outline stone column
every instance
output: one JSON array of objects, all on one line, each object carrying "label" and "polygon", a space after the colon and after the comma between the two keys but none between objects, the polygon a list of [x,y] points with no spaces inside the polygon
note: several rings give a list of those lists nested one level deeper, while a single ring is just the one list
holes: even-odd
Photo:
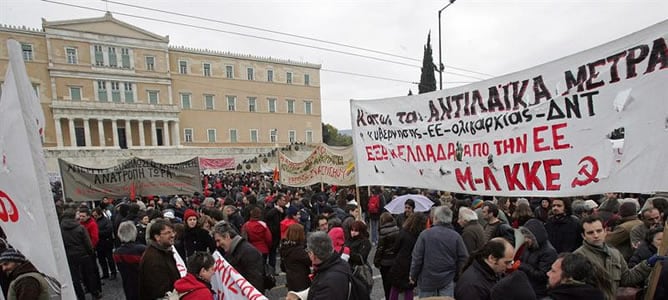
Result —
[{"label": "stone column", "polygon": [[63,146],[63,140],[61,124],[61,118],[57,117],[59,118],[55,118],[55,126],[56,136],[57,146],[58,148],[62,148]]},{"label": "stone column", "polygon": [[138,119],[138,127],[140,143],[140,146],[145,146],[145,135],[144,120],[140,119],[139,121]]},{"label": "stone column", "polygon": [[131,124],[131,120],[127,119],[126,118],[125,123],[126,139],[127,147],[129,148],[134,145],[132,145],[132,135]]},{"label": "stone column", "polygon": [[118,128],[117,123],[118,119],[114,119],[111,119],[112,126],[113,144],[114,147],[117,148],[119,147],[119,143]]},{"label": "stone column", "polygon": [[173,133],[174,138],[174,142],[173,143],[175,147],[179,147],[180,145],[180,133],[179,122],[178,120],[173,122],[174,130],[173,129],[174,135]]},{"label": "stone column", "polygon": [[99,137],[100,147],[104,147],[106,146],[105,133],[104,128],[104,124],[102,119],[98,119],[98,131]]},{"label": "stone column", "polygon": [[150,120],[151,124],[151,128],[152,146],[157,146],[157,141],[156,124],[156,120]]},{"label": "stone column", "polygon": [[170,146],[170,138],[169,131],[170,133],[169,127],[169,123],[166,119],[164,122],[163,120],[163,145],[166,146]]},{"label": "stone column", "polygon": [[90,129],[89,120],[88,118],[84,118],[83,121],[84,128],[85,142],[85,146],[88,147],[92,146],[91,136]]},{"label": "stone column", "polygon": [[70,146],[72,147],[76,147],[76,136],[74,124],[74,120],[73,118],[69,118],[69,123],[70,141]]}]

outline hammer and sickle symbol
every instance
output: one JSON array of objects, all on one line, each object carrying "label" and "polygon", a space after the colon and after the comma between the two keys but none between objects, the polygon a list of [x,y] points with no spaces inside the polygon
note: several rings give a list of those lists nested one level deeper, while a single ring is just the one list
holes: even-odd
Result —
[{"label": "hammer and sickle symbol", "polygon": [[[577,176],[574,178],[571,184],[571,187],[581,186],[585,186],[592,182],[598,182],[599,180],[597,177],[599,169],[598,163],[597,163],[596,159],[590,156],[585,156],[579,161],[578,165],[581,166]],[[582,179],[580,175],[584,176]]]}]

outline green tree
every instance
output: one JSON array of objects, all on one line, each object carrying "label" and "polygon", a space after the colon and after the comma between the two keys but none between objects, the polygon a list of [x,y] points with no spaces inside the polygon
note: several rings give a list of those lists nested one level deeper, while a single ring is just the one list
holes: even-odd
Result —
[{"label": "green tree", "polygon": [[419,94],[434,91],[436,90],[436,83],[435,72],[436,68],[433,62],[432,49],[430,43],[430,33],[429,31],[427,43],[424,47],[423,63],[421,77],[419,85]]},{"label": "green tree", "polygon": [[322,123],[322,127],[323,143],[324,143],[330,146],[347,146],[352,145],[352,137],[350,136],[339,134],[338,129],[331,125],[330,124]]}]

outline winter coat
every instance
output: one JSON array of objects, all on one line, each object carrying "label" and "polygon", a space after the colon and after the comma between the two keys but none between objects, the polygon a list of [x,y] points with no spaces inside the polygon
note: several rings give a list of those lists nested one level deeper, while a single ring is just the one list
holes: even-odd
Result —
[{"label": "winter coat", "polygon": [[416,243],[418,236],[411,233],[404,229],[401,229],[397,241],[392,250],[396,255],[395,262],[391,267],[389,272],[391,285],[401,290],[406,290],[414,288],[409,283],[410,265],[411,267],[412,255],[413,249]]},{"label": "winter coat", "polygon": [[103,216],[95,220],[96,223],[98,228],[98,235],[100,240],[102,240],[109,241],[113,239],[113,227],[110,220]]},{"label": "winter coat", "polygon": [[542,206],[538,206],[534,211],[534,216],[538,219],[543,222],[545,222],[548,220],[550,208],[543,208]]},{"label": "winter coat", "polygon": [[171,248],[165,248],[159,245],[155,241],[151,241],[149,245],[146,249],[140,261],[139,270],[139,298],[142,300],[153,300],[157,298],[164,297],[165,293],[172,290],[174,282],[180,278],[180,274],[176,266],[176,262],[173,255]]},{"label": "winter coat", "polygon": [[635,215],[629,217],[625,217],[621,219],[621,224],[615,227],[613,231],[607,234],[606,239],[606,243],[610,246],[617,248],[622,254],[627,262],[633,254],[633,248],[631,247],[630,234],[632,229],[636,226],[643,223],[642,221],[637,219]]},{"label": "winter coat", "polygon": [[561,284],[551,289],[547,290],[547,299],[552,300],[606,300],[604,293],[600,290],[590,285],[582,283],[568,283],[566,284]]},{"label": "winter coat", "polygon": [[412,260],[410,268],[410,278],[416,279],[420,289],[427,290],[437,290],[441,289],[454,281],[455,277],[459,274],[469,256],[461,236],[455,231],[450,224],[439,224],[423,231],[419,236],[414,247],[412,254]]},{"label": "winter coat", "polygon": [[199,279],[191,273],[187,273],[186,276],[179,279],[174,283],[174,287],[179,294],[188,292],[179,299],[183,300],[213,300],[213,295],[210,283],[205,282]]},{"label": "winter coat", "polygon": [[535,238],[535,244],[525,249],[520,258],[521,263],[518,269],[526,274],[533,289],[538,297],[542,297],[546,296],[546,288],[548,281],[546,273],[550,270],[552,265],[557,258],[557,252],[548,240],[547,233],[542,223],[537,219],[531,219],[525,223],[524,227],[532,233]]},{"label": "winter coat", "polygon": [[259,251],[239,235],[236,235],[232,240],[230,248],[225,254],[225,259],[252,285],[259,291],[262,293],[264,292],[264,264],[262,256]]},{"label": "winter coat", "polygon": [[61,231],[66,254],[69,257],[82,257],[92,255],[94,254],[94,250],[90,240],[90,237],[83,226],[73,219],[63,219],[61,222]]},{"label": "winter coat", "polygon": [[337,253],[333,253],[329,258],[314,267],[314,277],[310,287],[307,299],[310,300],[326,299],[331,300],[347,300],[349,291],[349,276],[351,276],[351,271],[349,265],[344,261],[340,257]]},{"label": "winter coat", "polygon": [[616,291],[619,286],[633,286],[642,284],[649,275],[651,270],[649,266],[645,263],[638,264],[633,269],[629,269],[621,253],[616,249],[605,244],[601,247],[591,245],[585,241],[581,246],[573,252],[578,253],[583,255],[593,263],[595,263],[605,270],[612,282],[612,291]]},{"label": "winter coat", "polygon": [[281,241],[279,250],[281,261],[280,266],[282,271],[286,272],[287,289],[291,291],[302,291],[310,286],[310,280],[309,276],[310,272],[310,268],[312,263],[306,251],[304,243],[297,243],[294,241],[284,240]]},{"label": "winter coat", "polygon": [[216,245],[214,240],[211,236],[206,230],[199,227],[189,228],[186,226],[184,233],[181,239],[181,243],[177,250],[182,258],[187,262],[187,259],[191,256],[197,251],[204,251],[209,253],[213,253],[216,249]]},{"label": "winter coat", "polygon": [[269,253],[270,246],[272,245],[272,235],[269,229],[266,224],[262,221],[252,219],[245,223],[242,228],[242,235],[244,235],[248,242],[252,244],[261,254],[266,255]]},{"label": "winter coat", "polygon": [[97,224],[93,219],[94,218],[89,218],[88,221],[79,223],[85,228],[89,235],[93,248],[96,248],[99,240],[99,232]]},{"label": "winter coat", "polygon": [[39,280],[36,279],[30,276],[23,276],[20,280],[16,281],[19,276],[28,273],[34,273],[38,271],[31,262],[27,261],[17,266],[13,271],[11,271],[8,275],[10,282],[10,286],[7,299],[26,300],[48,300],[48,290],[44,289]]},{"label": "winter coat", "polygon": [[137,243],[124,243],[114,251],[113,258],[117,266],[122,279],[124,293],[127,300],[137,300],[139,295],[139,264],[143,254],[146,249],[145,245]]},{"label": "winter coat", "polygon": [[285,218],[285,212],[286,208],[283,207],[283,212],[279,211],[276,207],[272,207],[265,215],[265,221],[270,230],[272,237],[272,241],[271,248],[276,248],[279,244],[281,238],[280,225],[281,221]]},{"label": "winter coat", "polygon": [[654,245],[650,244],[645,241],[643,241],[635,251],[631,257],[628,262],[628,267],[631,268],[635,267],[638,264],[652,256],[652,255],[657,254],[658,249]]},{"label": "winter coat", "polygon": [[483,246],[486,242],[485,236],[483,228],[477,220],[473,220],[464,225],[461,235],[468,252],[470,254],[479,249]]},{"label": "winter coat", "polygon": [[368,264],[368,257],[372,247],[372,245],[368,238],[359,235],[352,238],[346,242],[346,246],[348,246],[350,250],[350,258],[349,262],[351,266]]},{"label": "winter coat", "polygon": [[581,229],[578,219],[571,215],[560,215],[549,218],[545,226],[548,236],[550,242],[558,253],[567,252],[571,252],[578,248],[582,244]]},{"label": "winter coat", "polygon": [[395,260],[396,254],[393,248],[395,244],[398,239],[400,230],[399,229],[394,222],[385,224],[380,227],[378,245],[374,257],[373,265],[379,268],[382,266],[388,267],[393,265]]},{"label": "winter coat", "polygon": [[490,299],[491,291],[493,287],[499,280],[499,276],[483,261],[475,259],[469,267],[464,272],[460,277],[455,286],[455,299],[470,299],[485,300]]}]

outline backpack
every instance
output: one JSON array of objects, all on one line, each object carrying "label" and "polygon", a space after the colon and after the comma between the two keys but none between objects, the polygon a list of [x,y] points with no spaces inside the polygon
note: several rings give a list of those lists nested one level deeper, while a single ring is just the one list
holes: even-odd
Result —
[{"label": "backpack", "polygon": [[367,210],[369,214],[376,214],[380,213],[380,196],[377,194],[373,194],[370,198],[367,205]]},{"label": "backpack", "polygon": [[61,291],[61,284],[54,278],[44,274],[37,272],[29,272],[18,276],[10,285],[10,290],[14,288],[14,284],[23,278],[27,277],[31,277],[37,280],[40,284],[42,291],[46,291],[48,295],[47,299],[52,300],[62,300]]},{"label": "backpack", "polygon": [[[371,288],[365,280],[360,279],[359,275],[348,274],[349,278],[349,291],[347,299],[352,300],[371,300],[370,296]],[[371,284],[373,284],[373,280],[370,274],[368,278],[371,278]],[[357,267],[366,267],[362,265],[354,267],[358,269]],[[370,272],[370,268],[366,270]]]},{"label": "backpack", "polygon": [[364,264],[360,265],[354,265],[352,268],[352,277],[353,277],[360,280],[368,289],[368,290],[372,290],[373,284],[374,284],[373,275],[371,268],[368,264]]}]

